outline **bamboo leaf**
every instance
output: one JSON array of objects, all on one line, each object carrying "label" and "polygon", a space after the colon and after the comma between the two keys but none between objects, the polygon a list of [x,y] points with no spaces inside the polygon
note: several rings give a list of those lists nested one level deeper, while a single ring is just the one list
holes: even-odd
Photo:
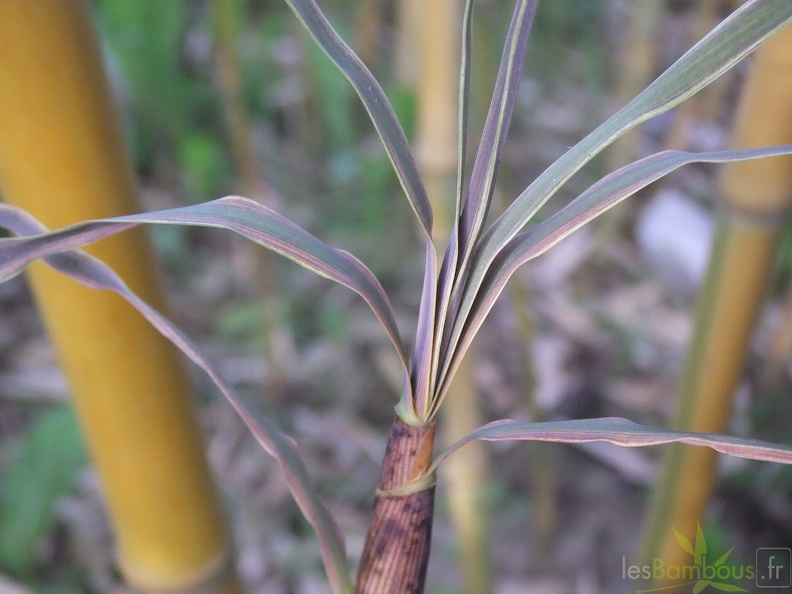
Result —
[{"label": "bamboo leaf", "polygon": [[18,451],[2,474],[0,486],[0,561],[4,571],[19,575],[31,574],[36,564],[36,551],[41,539],[55,524],[57,502],[68,493],[73,484],[79,469],[87,463],[87,456],[73,408],[66,404],[59,404],[46,412],[33,428],[25,435]]},{"label": "bamboo leaf", "polygon": [[684,551],[689,553],[692,556],[696,556],[692,545],[688,539],[674,528],[672,527],[673,533],[677,541],[680,546]]},{"label": "bamboo leaf", "polygon": [[466,0],[463,15],[463,27],[458,110],[458,125],[457,179],[454,221],[437,280],[436,315],[434,332],[436,344],[432,354],[431,368],[430,395],[435,394],[438,367],[445,343],[444,339],[450,330],[449,321],[455,318],[454,312],[449,310],[453,293],[459,252],[459,223],[463,207],[463,200],[465,189],[470,91],[471,58],[472,46],[472,23],[475,4],[473,0]]},{"label": "bamboo leaf", "polygon": [[466,0],[463,15],[463,26],[458,111],[458,142],[457,165],[457,182],[455,216],[454,220],[458,222],[462,209],[462,201],[464,193],[465,166],[466,162],[470,93],[471,56],[472,46],[472,22],[474,6],[473,0]]},{"label": "bamboo leaf", "polygon": [[707,553],[707,547],[706,540],[699,522],[697,520],[696,532],[696,536],[694,548],[694,553],[695,563],[700,566],[704,563],[704,558]]},{"label": "bamboo leaf", "polygon": [[[222,376],[191,340],[169,321],[132,292],[112,270],[100,261],[82,252],[74,250],[47,256],[45,260],[49,265],[88,287],[116,292],[130,303],[160,332],[194,363],[204,371],[228,400],[265,450],[276,459],[294,498],[306,518],[314,528],[319,538],[324,564],[334,592],[338,594],[351,593],[352,588],[342,534],[311,483],[294,441],[283,433],[253,406],[249,405]],[[0,211],[0,225],[20,235],[36,235],[36,239],[58,237],[51,235],[40,235],[47,230],[34,219],[17,210],[4,206]]]},{"label": "bamboo leaf", "polygon": [[730,556],[734,549],[734,546],[727,551],[712,564],[715,567],[719,567],[725,563],[728,559],[729,555]]},{"label": "bamboo leaf", "polygon": [[[246,198],[231,196],[205,203],[156,212],[82,222],[63,229],[34,237],[0,239],[0,280],[17,273],[32,260],[82,246],[139,224],[187,225],[227,229],[284,256],[317,274],[346,286],[360,295],[369,305],[384,326],[406,370],[410,367],[388,298],[378,281],[365,265],[349,253],[329,246],[284,217],[264,206]],[[12,207],[0,204],[1,216],[10,221],[15,215]]]},{"label": "bamboo leaf", "polygon": [[466,444],[476,440],[493,441],[535,441],[569,443],[580,443],[604,441],[625,447],[639,447],[679,442],[692,445],[709,447],[721,453],[756,460],[792,464],[792,446],[774,444],[762,441],[730,436],[659,429],[638,424],[623,418],[615,417],[606,417],[580,420],[570,420],[534,423],[521,423],[509,420],[496,421],[485,425],[454,444],[439,455],[428,472],[433,472],[452,454]]},{"label": "bamboo leaf", "polygon": [[[433,365],[435,378],[441,361],[447,361],[449,356],[446,348],[453,328],[451,321],[456,320],[456,312],[464,291],[466,278],[469,274],[468,263],[490,207],[499,166],[514,107],[526,47],[538,0],[519,0],[515,5],[495,86],[465,200],[461,199],[463,188],[461,177],[464,166],[467,118],[467,79],[469,75],[469,31],[472,6],[466,6],[464,24],[465,28],[465,44],[463,48],[463,61],[461,98],[459,171],[457,207],[462,209],[458,214],[444,258],[441,270],[445,272],[439,279],[439,311],[445,315],[438,317],[436,332],[440,345],[436,352],[438,360]],[[435,398],[433,402],[434,411],[439,405],[439,399]],[[437,384],[436,379],[433,385],[433,395]]]},{"label": "bamboo leaf", "polygon": [[[679,151],[664,151],[637,161],[618,170],[601,179],[559,211],[538,225],[517,235],[500,251],[481,281],[478,292],[467,291],[459,308],[448,348],[454,350],[443,380],[449,378],[508,280],[519,266],[540,255],[572,233],[621,201],[682,166],[693,163],[725,163],[788,154],[792,154],[792,144],[777,147],[695,153]],[[444,380],[441,392],[447,387]]]},{"label": "bamboo leaf", "polygon": [[709,580],[699,579],[695,584],[693,590],[693,594],[699,594],[705,589],[709,586],[714,584]]},{"label": "bamboo leaf", "polygon": [[459,303],[452,304],[452,295],[461,296],[460,292],[454,293],[454,281],[458,256],[458,228],[455,224],[452,229],[437,279],[436,313],[434,334],[436,343],[432,352],[430,393],[432,397],[432,410],[436,409],[437,402],[434,396],[437,390],[438,371],[442,355],[447,349],[448,340],[456,315]]},{"label": "bamboo leaf", "polygon": [[434,334],[436,299],[436,255],[431,241],[427,241],[425,271],[417,329],[415,350],[413,356],[412,377],[411,376],[414,397],[408,402],[402,401],[401,406],[402,410],[408,410],[422,422],[427,421],[430,404],[430,388],[434,343]]},{"label": "bamboo leaf", "polygon": [[774,33],[792,21],[792,4],[787,0],[749,0],[689,50],[634,99],[568,151],[539,176],[513,203],[496,222],[484,242],[483,254],[491,257],[528,222],[539,208],[577,171],[603,149],[623,134],[641,123],[674,107],[712,82],[749,54]]},{"label": "bamboo leaf", "polygon": [[708,585],[718,590],[726,592],[749,592],[745,589],[733,584],[713,582],[711,580]]},{"label": "bamboo leaf", "polygon": [[473,245],[479,234],[489,210],[499,166],[517,95],[517,91],[528,39],[539,0],[518,0],[515,6],[494,90],[473,169],[466,199],[463,204],[459,228],[460,260],[458,264],[460,270],[464,273]]},{"label": "bamboo leaf", "polygon": [[387,98],[378,82],[359,58],[339,36],[313,0],[285,0],[321,48],[342,72],[350,82],[360,97],[380,137],[406,195],[424,230],[431,237],[432,223],[432,209],[419,171],[403,130]]},{"label": "bamboo leaf", "polygon": [[[465,281],[463,300],[468,303],[475,300],[488,269],[503,248],[563,184],[598,153],[626,132],[643,122],[672,108],[707,85],[740,61],[774,33],[792,22],[792,4],[786,0],[749,0],[686,53],[638,96],[574,146],[550,166],[525,189],[478,242],[469,266],[470,275]],[[441,364],[439,385],[441,393],[449,377],[449,369],[454,367],[459,357],[455,350],[463,326],[468,322],[462,314],[455,322],[453,331],[443,334],[449,345]]]}]

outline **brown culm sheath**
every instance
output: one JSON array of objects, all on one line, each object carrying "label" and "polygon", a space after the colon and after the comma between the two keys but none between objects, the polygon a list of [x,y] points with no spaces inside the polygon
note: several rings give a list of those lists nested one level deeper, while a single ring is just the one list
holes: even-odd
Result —
[{"label": "brown culm sheath", "polygon": [[430,480],[424,489],[405,495],[392,494],[387,492],[404,487],[424,477],[432,461],[434,434],[434,423],[422,428],[408,426],[397,418],[393,423],[384,459],[372,516],[368,531],[356,582],[355,594],[421,594],[424,589],[430,547],[434,499],[434,483]]}]

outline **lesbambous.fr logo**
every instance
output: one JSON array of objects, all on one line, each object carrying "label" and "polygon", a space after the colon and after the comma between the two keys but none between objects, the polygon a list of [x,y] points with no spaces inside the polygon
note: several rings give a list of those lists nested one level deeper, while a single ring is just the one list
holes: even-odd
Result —
[{"label": "lesbambous.fr logo", "polygon": [[640,581],[641,584],[657,584],[656,586],[636,590],[636,594],[645,594],[667,590],[678,592],[684,592],[687,585],[693,594],[704,592],[752,592],[756,588],[792,589],[792,550],[785,548],[757,548],[754,564],[737,563],[729,562],[733,548],[716,556],[708,548],[705,536],[698,522],[694,543],[676,530],[672,530],[681,549],[691,556],[691,563],[683,565],[674,565],[666,564],[663,559],[655,558],[645,565],[628,565],[626,559],[622,557],[622,579]]}]

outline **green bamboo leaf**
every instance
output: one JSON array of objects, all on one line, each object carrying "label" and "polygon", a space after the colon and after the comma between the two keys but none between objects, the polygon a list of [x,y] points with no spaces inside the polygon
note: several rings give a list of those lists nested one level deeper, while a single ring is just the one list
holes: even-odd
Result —
[{"label": "green bamboo leaf", "polygon": [[432,223],[432,209],[419,171],[403,130],[385,94],[377,81],[359,58],[339,36],[313,0],[285,0],[321,48],[342,72],[350,82],[360,97],[380,137],[406,195],[424,230],[431,237]]},{"label": "green bamboo leaf", "polygon": [[[264,206],[246,198],[230,196],[209,202],[157,212],[82,222],[66,228],[35,237],[0,239],[0,280],[19,272],[32,260],[67,250],[81,247],[139,224],[187,225],[227,229],[276,252],[321,276],[339,283],[358,293],[370,306],[385,328],[393,343],[405,369],[409,369],[408,359],[398,330],[390,303],[379,282],[365,265],[349,253],[329,246],[284,217]],[[0,205],[0,212],[10,220],[18,211],[9,206]]]},{"label": "green bamboo leaf", "polygon": [[734,549],[734,547],[730,549],[715,561],[713,564],[714,567],[719,567],[725,563],[728,559],[729,555],[730,556]]},{"label": "green bamboo leaf", "polygon": [[726,592],[749,592],[745,589],[733,584],[722,583],[714,582],[710,581],[708,585],[718,590]]},{"label": "green bamboo leaf", "polygon": [[0,484],[0,566],[6,571],[18,576],[30,574],[35,566],[36,557],[35,553],[42,537],[51,530],[55,522],[55,504],[71,488],[78,471],[87,463],[87,457],[73,408],[69,405],[57,405],[48,410],[24,438]]},{"label": "green bamboo leaf", "polygon": [[438,456],[427,474],[435,471],[447,458],[464,445],[476,440],[493,441],[537,441],[567,443],[580,443],[604,441],[625,447],[639,447],[679,442],[691,445],[705,446],[724,454],[756,460],[792,464],[792,446],[774,444],[762,441],[723,435],[667,430],[644,426],[620,417],[599,418],[532,423],[521,423],[509,420],[496,421],[483,426],[449,447]]},{"label": "green bamboo leaf", "polygon": [[693,594],[698,594],[704,590],[707,586],[713,585],[711,581],[702,579],[697,581],[693,589]]},{"label": "green bamboo leaf", "polygon": [[678,543],[683,550],[692,556],[696,555],[695,554],[693,547],[689,540],[682,534],[672,527],[673,533]]},{"label": "green bamboo leaf", "polygon": [[[164,336],[206,373],[231,404],[263,448],[276,459],[290,491],[302,512],[317,533],[320,543],[324,565],[335,594],[351,594],[352,586],[342,534],[311,482],[293,439],[285,435],[253,406],[240,396],[190,339],[168,320],[131,291],[110,268],[97,259],[82,252],[72,250],[45,257],[45,262],[60,272],[91,288],[115,291],[134,307]],[[36,235],[37,239],[51,236],[41,235],[47,231],[40,223],[18,210],[0,204],[0,225],[19,235]]]},{"label": "green bamboo leaf", "polygon": [[447,388],[447,383],[476,333],[509,279],[519,266],[540,255],[572,233],[624,199],[682,166],[693,163],[723,163],[782,155],[792,154],[792,144],[777,147],[695,153],[679,151],[664,151],[637,161],[618,170],[601,179],[562,209],[538,225],[519,234],[503,247],[480,282],[477,294],[467,290],[458,310],[452,333],[446,348],[452,353],[444,372],[440,389],[440,398]]},{"label": "green bamboo leaf", "polygon": [[706,540],[699,522],[697,520],[696,532],[696,536],[694,550],[695,563],[700,566],[703,566],[705,556],[707,553],[707,547]]}]

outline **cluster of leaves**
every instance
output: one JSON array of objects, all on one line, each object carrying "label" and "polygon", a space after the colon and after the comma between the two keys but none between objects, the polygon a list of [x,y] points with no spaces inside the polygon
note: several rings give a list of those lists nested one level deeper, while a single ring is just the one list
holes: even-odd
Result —
[{"label": "cluster of leaves", "polygon": [[[411,355],[404,344],[386,293],[364,264],[349,253],[331,247],[272,210],[242,197],[230,197],[177,209],[84,222],[50,233],[26,213],[7,206],[0,207],[0,224],[18,236],[0,241],[0,279],[8,279],[38,257],[86,286],[118,292],[211,377],[267,451],[277,459],[297,503],[318,534],[328,575],[336,592],[351,590],[342,537],[311,484],[293,442],[247,404],[180,330],[131,292],[110,268],[77,249],[92,242],[140,224],[201,226],[228,229],[360,294],[381,321],[401,362],[405,379],[397,414],[407,423],[418,427],[432,422],[465,351],[511,275],[522,264],[539,255],[618,202],[679,167],[694,162],[720,163],[792,153],[792,146],[702,153],[667,151],[642,159],[601,179],[556,214],[527,230],[523,228],[554,193],[592,158],[627,131],[654,116],[667,111],[714,80],[792,20],[792,5],[786,0],[750,0],[687,53],[638,96],[559,158],[514,200],[504,214],[487,227],[488,216],[509,123],[512,116],[526,46],[538,0],[517,0],[489,110],[470,178],[465,173],[473,0],[465,5],[460,95],[459,152],[455,225],[446,252],[439,260],[432,239],[432,212],[421,177],[399,121],[377,81],[333,29],[313,0],[286,0],[301,22],[355,88],[378,132],[398,178],[424,234],[426,264],[415,346]],[[439,456],[432,470],[460,446],[472,440],[608,441],[627,447],[678,441],[706,446],[734,455],[787,463],[792,462],[792,448],[730,437],[656,430],[622,419],[608,418],[529,424],[501,421],[482,427]]]}]

